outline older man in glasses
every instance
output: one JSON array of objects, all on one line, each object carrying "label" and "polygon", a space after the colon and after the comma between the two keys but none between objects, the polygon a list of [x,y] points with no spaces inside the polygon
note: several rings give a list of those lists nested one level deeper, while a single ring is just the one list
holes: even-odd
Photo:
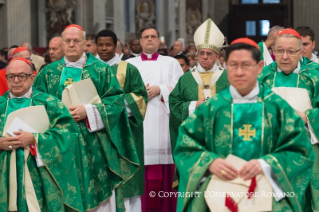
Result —
[{"label": "older man in glasses", "polygon": [[[0,208],[4,211],[19,211],[23,212],[28,211],[83,211],[83,207],[77,173],[74,162],[74,153],[77,152],[78,135],[76,126],[66,107],[58,100],[50,95],[43,93],[32,87],[35,76],[32,72],[32,66],[30,61],[24,58],[19,57],[11,60],[6,68],[6,76],[8,83],[9,91],[4,94],[0,99],[0,169],[2,174],[0,176]],[[15,136],[11,137],[2,135],[9,115],[17,110],[39,105],[43,105],[47,113],[50,123],[50,129],[43,133],[33,133],[25,131],[18,131],[18,125],[12,125]],[[33,122],[38,122],[37,117],[34,118]]]},{"label": "older man in glasses", "polygon": [[[286,87],[287,91],[291,88],[295,88],[293,95],[296,101],[304,104],[308,102],[309,108],[304,111],[296,110],[303,120],[306,128],[309,132],[313,149],[316,153],[317,159],[315,163],[313,172],[309,188],[309,195],[312,194],[312,209],[315,211],[319,210],[319,204],[318,200],[319,196],[319,185],[318,181],[319,169],[319,148],[318,144],[319,134],[319,65],[316,63],[303,56],[301,51],[303,47],[301,37],[298,32],[292,29],[286,29],[279,33],[275,42],[275,53],[276,61],[265,67],[259,77],[259,81],[268,87],[278,89],[278,87]],[[297,91],[302,90],[306,89],[310,101],[304,100],[304,95],[297,94]]]},{"label": "older man in glasses", "polygon": [[[194,34],[194,41],[196,45],[199,64],[194,66],[191,71],[184,74],[180,79],[175,88],[170,95],[169,100],[171,113],[170,114],[170,130],[172,149],[174,149],[178,134],[178,129],[181,124],[188,116],[192,114],[197,107],[217,93],[229,86],[229,83],[227,77],[227,72],[217,65],[216,61],[218,60],[220,48],[224,42],[224,37],[222,33],[210,18],[201,25]],[[177,186],[177,181],[175,181],[174,186]]]},{"label": "older man in glasses", "polygon": [[60,60],[45,66],[35,80],[35,87],[60,99],[63,91],[70,84],[89,78],[91,79],[102,102],[95,104],[78,105],[68,108],[76,124],[80,134],[78,143],[80,150],[78,157],[77,163],[84,208],[85,211],[106,211],[125,210],[122,197],[121,185],[133,176],[139,167],[139,162],[136,150],[125,109],[124,94],[120,86],[109,65],[99,60],[90,53],[84,54],[85,32],[81,26],[77,25],[70,25],[65,28],[62,34],[64,57]]}]

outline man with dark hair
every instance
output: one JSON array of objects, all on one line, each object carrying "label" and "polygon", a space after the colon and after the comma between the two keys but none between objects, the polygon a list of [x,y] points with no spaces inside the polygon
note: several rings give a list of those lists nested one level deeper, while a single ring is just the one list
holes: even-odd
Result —
[{"label": "man with dark hair", "polygon": [[124,202],[126,211],[140,212],[142,208],[141,205],[141,200],[140,196],[144,194],[144,155],[143,132],[143,121],[145,116],[147,100],[147,92],[141,76],[136,67],[125,61],[121,61],[116,53],[115,53],[117,37],[113,31],[109,30],[103,30],[98,33],[96,37],[97,51],[102,61],[110,65],[121,87],[125,93],[124,99],[131,130],[132,130],[135,145],[140,163],[140,168],[134,176],[123,185]]},{"label": "man with dark hair", "polygon": [[183,71],[185,73],[189,71],[189,61],[187,57],[185,55],[181,54],[179,55],[177,55],[173,58],[177,59],[180,64]]},{"label": "man with dark hair", "polygon": [[[174,157],[180,176],[179,193],[197,192],[206,194],[194,197],[185,196],[179,197],[177,211],[213,211],[217,208],[224,208],[216,211],[238,211],[248,211],[252,206],[262,211],[304,211],[306,205],[303,199],[311,176],[315,155],[311,147],[303,121],[295,111],[281,98],[256,80],[262,70],[264,62],[260,60],[259,46],[253,40],[246,38],[241,38],[232,42],[226,50],[226,58],[228,78],[231,85],[200,106],[180,127],[177,143],[174,152]],[[267,210],[262,209],[265,205],[265,190],[269,190],[276,194],[268,203]],[[217,190],[221,194],[227,192],[231,195],[209,195]],[[236,198],[239,193],[251,194],[240,196],[244,199]],[[290,192],[294,194],[292,198],[285,195]],[[230,163],[228,157],[234,157]]]},{"label": "man with dark hair", "polygon": [[[210,18],[197,29],[194,35],[194,41],[196,45],[199,57],[199,63],[192,68],[190,72],[185,73],[179,80],[173,91],[171,93],[169,97],[170,113],[170,133],[172,150],[174,150],[177,139],[179,127],[185,119],[195,111],[195,109],[207,100],[229,86],[229,83],[227,77],[227,72],[222,67],[218,66],[217,62],[219,55],[220,48],[224,42],[224,36],[217,26],[214,23]],[[175,177],[174,187],[178,187],[178,179]],[[209,39],[205,40],[208,34]]]},{"label": "man with dark hair", "polygon": [[[175,211],[176,205],[176,194],[172,188],[173,177],[175,168],[172,156],[172,152],[169,133],[169,115],[170,111],[169,107],[168,98],[170,93],[174,88],[178,80],[183,73],[179,63],[176,59],[159,55],[158,50],[160,43],[159,35],[156,29],[152,28],[147,28],[142,31],[140,41],[143,51],[141,56],[128,59],[127,61],[137,67],[146,86],[148,97],[148,104],[144,121],[144,138],[145,188],[144,196],[142,196],[142,205],[143,211]],[[166,192],[172,192],[171,198],[161,198],[157,195],[154,197],[149,195],[151,191],[157,194],[161,191]]]},{"label": "man with dark hair", "polygon": [[[319,148],[318,144],[319,132],[319,64],[313,62],[301,54],[302,46],[301,36],[294,29],[286,29],[279,33],[275,42],[275,51],[276,61],[264,68],[262,72],[259,76],[259,82],[271,89],[282,90],[293,98],[299,104],[297,105],[290,101],[290,103],[295,109],[302,119],[309,132],[312,146],[316,154],[317,159],[315,163],[309,188],[308,199],[312,196],[312,200],[308,207],[315,211],[319,211],[319,202],[317,201],[319,197],[319,185],[318,181],[319,169]],[[290,99],[286,95],[280,94],[285,98]]]},{"label": "man with dark hair", "polygon": [[276,37],[278,35],[279,31],[283,30],[284,28],[280,26],[276,25],[277,26],[274,26],[269,30],[267,38],[264,42],[259,42],[258,45],[260,47],[261,53],[261,60],[264,60],[264,65],[266,66],[273,62],[273,60],[268,50],[270,48],[274,49],[273,48]]},{"label": "man with dark hair", "polygon": [[302,43],[303,44],[303,48],[301,52],[304,57],[306,57],[314,62],[318,63],[319,61],[317,57],[313,52],[313,51],[315,47],[314,33],[312,29],[310,27],[306,26],[300,26],[296,28],[296,31],[300,34]]},{"label": "man with dark hair", "polygon": [[141,55],[142,51],[142,47],[141,47],[139,39],[132,39],[130,43],[129,44],[130,50],[131,48],[131,53],[130,58],[137,57]]},{"label": "man with dark hair", "polygon": [[84,45],[84,52],[86,53],[90,53],[94,56],[97,56],[97,49],[95,40],[96,36],[95,34],[86,34],[86,39]]}]

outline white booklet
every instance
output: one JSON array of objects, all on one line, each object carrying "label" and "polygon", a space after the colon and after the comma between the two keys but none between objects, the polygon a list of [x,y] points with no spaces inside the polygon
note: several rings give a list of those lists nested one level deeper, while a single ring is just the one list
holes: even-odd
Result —
[{"label": "white booklet", "polygon": [[102,102],[92,81],[89,77],[88,79],[82,80],[73,84],[70,85],[65,88],[62,94],[62,101],[68,108],[72,106],[89,104],[100,103]]},{"label": "white booklet", "polygon": [[[21,109],[18,110],[9,114],[3,131],[3,136],[8,137],[13,137],[17,136],[12,132],[19,131],[24,131],[32,133],[43,133],[50,128],[50,124],[48,116],[45,108],[42,104],[41,106],[33,106]],[[38,150],[37,151],[36,160],[38,168],[39,167],[44,166],[43,162]]]},{"label": "white booklet", "polygon": [[309,109],[312,109],[312,105],[310,99],[307,89],[302,88],[288,87],[276,87],[272,88],[272,91],[281,97],[288,102],[290,106],[296,110],[303,112],[304,112]]}]

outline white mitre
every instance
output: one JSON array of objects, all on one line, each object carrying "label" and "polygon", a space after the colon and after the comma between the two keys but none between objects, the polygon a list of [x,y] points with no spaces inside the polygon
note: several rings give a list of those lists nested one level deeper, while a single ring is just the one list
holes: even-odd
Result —
[{"label": "white mitre", "polygon": [[224,41],[224,36],[223,34],[211,19],[209,18],[198,28],[194,34],[194,42],[197,50],[204,48],[213,50],[217,53],[219,53],[220,49],[223,45]]}]

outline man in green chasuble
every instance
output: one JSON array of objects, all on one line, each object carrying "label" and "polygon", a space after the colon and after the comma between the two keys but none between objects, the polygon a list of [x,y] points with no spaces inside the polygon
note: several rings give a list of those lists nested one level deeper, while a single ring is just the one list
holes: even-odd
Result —
[{"label": "man in green chasuble", "polygon": [[79,148],[77,164],[78,171],[84,208],[85,211],[125,211],[124,204],[122,186],[127,181],[132,178],[139,168],[139,162],[131,130],[130,129],[125,107],[123,91],[109,66],[96,58],[91,53],[84,54],[84,45],[85,31],[79,25],[70,25],[62,32],[63,48],[65,57],[46,66],[36,78],[34,83],[35,87],[60,99],[63,91],[68,85],[78,81],[90,78],[96,88],[97,92],[103,103],[79,105],[68,108],[71,114],[76,123],[79,133]]},{"label": "man in green chasuble", "polygon": [[[299,33],[292,29],[287,29],[279,33],[275,43],[275,51],[276,61],[264,68],[262,72],[259,76],[259,82],[262,83],[269,88],[278,87],[289,87],[293,88],[306,89],[308,92],[312,108],[305,111],[297,111],[300,116],[303,120],[307,130],[309,131],[312,147],[317,157],[314,167],[312,176],[309,188],[306,194],[309,199],[313,199],[309,208],[312,212],[311,208],[316,211],[319,211],[319,185],[318,181],[319,171],[319,148],[318,144],[319,132],[319,64],[310,60],[306,57],[302,56],[302,42]],[[297,94],[295,97],[297,101],[299,97]]]},{"label": "man in green chasuble", "polygon": [[[0,211],[38,212],[43,211],[84,211],[83,208],[78,178],[74,160],[77,149],[78,137],[77,129],[72,117],[63,103],[54,97],[31,87],[35,77],[31,62],[24,58],[13,58],[6,68],[6,76],[8,83],[9,91],[4,94],[0,99],[0,189]],[[19,109],[42,105],[45,107],[50,123],[50,129],[43,133],[32,133],[24,131],[13,132],[17,137],[2,137],[3,132],[8,115],[13,112]],[[34,117],[34,123],[38,117]]]},{"label": "man in green chasuble", "polygon": [[[193,113],[195,109],[207,100],[230,85],[227,78],[227,72],[222,67],[218,66],[216,62],[219,57],[219,52],[224,42],[224,37],[222,33],[210,18],[197,29],[194,35],[194,41],[198,51],[198,58],[199,64],[194,66],[191,71],[184,74],[179,80],[173,91],[171,93],[169,97],[170,115],[170,131],[172,150],[174,150],[178,134],[179,127],[186,118]],[[178,185],[178,176],[175,176],[173,186],[175,189]]]},{"label": "man in green chasuble", "polygon": [[126,211],[138,212],[142,210],[140,196],[144,194],[144,156],[143,133],[143,122],[146,110],[146,104],[148,99],[145,86],[141,76],[137,68],[133,65],[125,61],[122,61],[116,53],[117,36],[112,30],[101,30],[96,36],[97,51],[100,59],[112,67],[113,72],[122,89],[124,90],[125,94],[124,98],[128,117],[134,140],[140,163],[140,168],[134,176],[123,186],[124,196],[124,202]]},{"label": "man in green chasuble", "polygon": [[[178,211],[209,211],[203,195],[212,175],[227,181],[241,178],[246,181],[251,179],[261,174],[265,174],[272,187],[273,192],[280,195],[273,197],[272,206],[272,211],[304,211],[306,205],[304,195],[310,180],[315,157],[302,120],[297,113],[289,106],[287,102],[257,81],[258,74],[262,71],[263,63],[260,59],[260,51],[258,45],[253,41],[247,38],[241,38],[232,42],[231,46],[226,51],[226,58],[228,78],[231,86],[213,97],[200,106],[191,116],[184,121],[179,130],[179,134],[174,153],[174,158],[180,175],[179,192],[194,192],[199,190],[203,193],[198,197],[192,197],[182,196],[178,198]],[[235,169],[233,165],[224,161],[229,153],[248,161],[240,170]],[[283,196],[288,192],[294,192],[294,197]]]}]

